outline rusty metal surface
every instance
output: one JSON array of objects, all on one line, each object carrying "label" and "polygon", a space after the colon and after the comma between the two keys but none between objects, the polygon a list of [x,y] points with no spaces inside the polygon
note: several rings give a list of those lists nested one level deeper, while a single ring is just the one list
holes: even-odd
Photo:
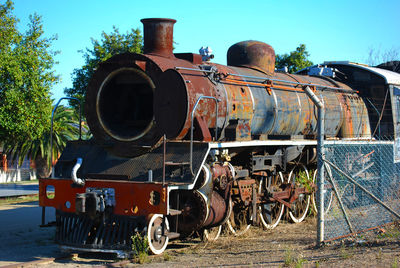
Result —
[{"label": "rusty metal surface", "polygon": [[272,196],[268,199],[271,201],[276,201],[281,203],[287,207],[290,208],[292,203],[294,203],[297,199],[300,194],[304,194],[307,193],[305,188],[296,188],[290,184],[285,184],[283,190],[281,191],[272,193]]},{"label": "rusty metal surface", "polygon": [[[247,79],[249,90],[251,94],[254,107],[254,115],[251,122],[251,132],[253,138],[266,139],[268,135],[316,135],[316,110],[313,104],[300,87],[287,86],[288,89],[282,89],[272,86],[269,92],[264,85],[252,85],[253,79]],[[323,91],[318,90],[317,94],[323,99],[326,104],[326,133],[329,138],[337,135],[343,122],[343,118],[341,104],[338,99],[341,93],[329,91]],[[239,68],[235,67],[234,70],[241,75],[250,76],[265,77],[265,79],[271,78],[275,78],[292,82],[311,82],[298,77],[294,78],[288,75],[279,73],[275,76],[267,76],[255,70],[247,68]],[[335,86],[324,80],[320,80],[322,85]]]},{"label": "rusty metal surface", "polygon": [[[39,179],[39,206],[45,206],[52,207],[64,212],[75,213],[76,210],[75,203],[76,194],[86,193],[86,188],[111,188],[115,189],[115,198],[116,204],[113,210],[113,214],[129,216],[138,216],[147,215],[152,213],[167,214],[168,201],[167,195],[168,195],[167,187],[159,183],[146,183],[122,181],[87,180],[83,187],[71,187],[72,183],[71,179]],[[160,203],[156,205],[150,205],[151,194],[154,190],[160,194]],[[54,187],[54,197],[50,199],[47,195],[46,190],[48,186]]]},{"label": "rusty metal surface", "polygon": [[[223,86],[223,89],[226,93],[227,104],[226,111],[226,121],[228,125],[228,129],[225,129],[225,138],[228,140],[251,140],[251,121],[253,117],[254,106],[253,102],[254,102],[252,94],[249,87],[245,85],[239,85],[228,82],[222,81],[218,84]],[[215,64],[212,64],[217,68],[220,73],[237,73],[236,67],[232,67]],[[244,79],[238,77],[238,81],[244,82]]]},{"label": "rusty metal surface", "polygon": [[[151,147],[157,143],[164,133],[169,138],[181,139],[186,136],[190,127],[189,113],[200,96],[211,96],[220,99],[219,112],[219,120],[215,118],[216,111],[215,102],[208,100],[200,102],[196,116],[201,116],[209,128],[213,128],[217,123],[219,128],[223,128],[226,120],[226,94],[219,93],[214,89],[214,85],[205,74],[191,71],[183,71],[177,72],[173,70],[176,66],[200,69],[189,61],[175,58],[172,53],[172,29],[174,20],[164,19],[144,19],[145,37],[144,48],[146,55],[128,53],[115,56],[101,64],[91,80],[86,97],[86,116],[90,127],[97,141],[113,153],[122,156],[135,156],[147,151],[139,146]],[[126,87],[126,81],[121,81],[130,74],[131,79]]]},{"label": "rusty metal surface", "polygon": [[141,21],[144,27],[144,54],[153,54],[165,57],[174,58],[173,52],[173,27],[176,21],[172,19],[154,18],[150,18],[146,19],[142,19]]},{"label": "rusty metal surface", "polygon": [[[204,66],[213,67],[221,78],[227,73],[259,77],[267,79],[276,79],[290,82],[319,84],[316,94],[324,101],[326,108],[326,137],[335,137],[339,134],[344,137],[362,137],[370,134],[367,112],[365,105],[359,97],[350,93],[334,92],[331,88],[338,87],[350,90],[352,88],[328,78],[294,75],[274,72],[274,51],[269,45],[256,41],[246,41],[235,44],[228,50],[228,64],[241,67],[232,67],[209,63],[200,63],[195,54],[190,57],[175,58],[172,53],[174,19],[144,19],[145,37],[145,55],[133,54],[124,54],[115,56],[102,64],[96,72],[88,88],[86,114],[89,125],[97,141],[112,153],[121,156],[136,156],[144,153],[158,142],[164,133],[170,139],[186,139],[191,125],[189,114],[200,96],[210,96],[218,99],[218,118],[216,118],[216,105],[213,100],[205,99],[200,102],[195,117],[200,124],[195,129],[194,137],[204,140],[214,136],[213,130],[216,126],[221,134],[218,139],[242,141],[254,139],[268,139],[269,135],[275,136],[280,135],[294,136],[301,135],[316,135],[316,114],[315,107],[303,92],[301,86],[283,82],[269,82],[269,86],[252,79],[238,76],[234,79],[216,80],[206,72],[202,72]],[[325,85],[331,90],[324,90]],[[127,82],[129,87],[124,88]]]},{"label": "rusty metal surface", "polygon": [[250,203],[252,198],[252,190],[255,185],[256,184],[254,179],[248,179],[244,180],[239,180],[237,181],[237,185],[239,189],[240,198],[243,202],[248,203]]},{"label": "rusty metal surface", "polygon": [[[89,84],[86,95],[85,112],[86,118],[91,131],[97,143],[105,147],[111,152],[116,155],[129,156],[137,155],[146,151],[139,146],[152,146],[160,139],[162,135],[159,131],[153,118],[153,105],[152,100],[155,90],[155,86],[154,82],[161,73],[161,69],[150,59],[142,55],[130,53],[125,53],[114,56],[100,65],[94,74]],[[125,79],[123,72],[128,72],[128,79]],[[141,113],[143,106],[145,113]],[[144,94],[140,93],[143,87]],[[139,89],[136,93],[134,89]],[[138,81],[133,80],[137,77]]]},{"label": "rusty metal surface", "polygon": [[227,204],[223,197],[215,191],[212,191],[210,203],[209,208],[209,213],[207,218],[204,224],[204,227],[209,227],[216,226],[221,223],[224,219],[227,213]]},{"label": "rusty metal surface", "polygon": [[[180,191],[172,191],[170,194],[170,199],[171,207],[178,210],[183,212],[178,216],[178,221],[177,231],[184,237],[189,235],[203,226],[208,214],[208,207],[206,197],[197,190],[190,191],[188,190],[182,190]],[[172,226],[171,229],[173,231],[176,226]],[[173,225],[175,221],[171,221]],[[179,203],[176,201],[179,200]]]},{"label": "rusty metal surface", "polygon": [[[185,60],[167,58],[157,55],[144,55],[128,53],[115,56],[100,65],[92,78],[87,91],[85,113],[90,128],[96,140],[114,154],[124,156],[135,156],[146,151],[139,146],[153,146],[159,141],[163,134],[167,134],[168,138],[182,139],[187,133],[190,127],[190,119],[189,114],[199,96],[214,96],[221,100],[219,107],[219,117],[218,124],[221,129],[225,123],[226,109],[226,102],[225,97],[214,90],[212,82],[204,75],[191,71],[183,71],[179,73],[172,69],[177,65],[185,67],[196,68],[196,66]],[[197,115],[202,116],[211,129],[215,125],[215,114],[208,111],[215,111],[215,102],[204,99],[199,105]],[[132,76],[129,89],[124,89],[122,85],[113,81],[121,78],[117,75],[125,70]],[[147,95],[141,94],[138,90],[143,87],[144,83],[147,88]],[[138,84],[141,78],[144,81]],[[134,81],[134,77],[138,78]]]},{"label": "rusty metal surface", "polygon": [[216,179],[222,176],[231,178],[232,177],[230,168],[226,165],[222,165],[215,163],[211,168],[212,179]]},{"label": "rusty metal surface", "polygon": [[275,52],[273,48],[269,45],[265,43],[257,41],[245,41],[237,43],[233,45],[228,49],[227,56],[227,62],[229,66],[247,67],[259,70],[269,75],[274,74],[275,64]]},{"label": "rusty metal surface", "polygon": [[[244,79],[252,96],[254,116],[251,119],[251,130],[252,138],[259,139],[267,139],[269,135],[316,135],[316,110],[313,104],[302,90],[301,86],[283,82],[278,85],[274,82],[268,89],[267,84],[261,84],[258,79],[247,78]],[[340,135],[344,137],[366,137],[370,136],[369,123],[365,104],[357,94],[331,90],[332,88],[339,87],[343,89],[351,90],[351,88],[343,84],[327,78],[294,75],[281,73],[277,73],[273,76],[269,76],[252,68],[247,68],[231,67],[234,72],[243,76],[262,77],[266,79],[276,79],[296,83],[306,83],[317,84],[316,93],[325,104],[325,133],[327,137],[336,137]],[[239,83],[231,86],[236,88],[245,87]],[[228,90],[228,96],[233,95],[231,90]]]},{"label": "rusty metal surface", "polygon": [[[218,114],[219,118],[216,121],[216,106],[215,102],[211,99],[203,99],[199,104],[196,111],[196,116],[201,116],[210,129],[214,128],[217,123],[219,128],[223,128],[223,124],[225,124],[225,119],[228,112],[226,109],[226,102],[225,95],[220,95],[215,88],[215,85],[210,81],[206,75],[196,72],[184,70],[179,71],[184,78],[186,82],[189,101],[188,112],[192,111],[197,100],[201,96],[209,96],[217,98],[220,101],[218,105]],[[190,128],[190,118],[188,118],[180,134],[176,138],[180,139],[186,135]]]},{"label": "rusty metal surface", "polygon": [[[223,128],[226,123],[227,110],[226,109],[227,105],[226,94],[219,89],[208,77],[206,74],[198,71],[186,70],[178,70],[184,81],[187,94],[187,110],[185,111],[186,119],[182,127],[170,132],[179,133],[174,137],[170,138],[181,139],[185,137],[190,129],[190,114],[197,100],[201,96],[209,96],[214,97],[220,100],[218,107],[218,120],[216,120],[216,107],[214,101],[206,99],[201,101],[198,106],[196,113],[196,116],[201,116],[210,129],[215,128],[215,124],[217,123],[219,128]],[[191,69],[201,70],[199,67],[186,60],[177,59],[173,60],[155,55],[145,55],[154,62],[157,62],[157,66],[163,71],[166,72],[177,67],[193,68]],[[161,102],[154,105],[157,114],[163,114],[163,118],[174,118],[164,113],[167,111],[158,111],[161,107],[165,107],[168,98],[174,98],[173,94],[165,99],[161,98],[167,94],[161,93],[160,97],[155,97]],[[174,107],[170,107],[169,110],[171,115],[175,114]],[[169,86],[162,86],[162,88],[165,92],[164,88]],[[166,122],[161,124],[167,124],[171,121]],[[182,89],[185,86],[181,85]],[[162,128],[160,131],[163,132]]]},{"label": "rusty metal surface", "polygon": [[348,138],[371,137],[371,132],[370,125],[367,108],[362,98],[356,95],[349,95],[343,94],[341,100],[344,106],[343,110],[344,114],[344,122],[341,133],[341,137]]}]

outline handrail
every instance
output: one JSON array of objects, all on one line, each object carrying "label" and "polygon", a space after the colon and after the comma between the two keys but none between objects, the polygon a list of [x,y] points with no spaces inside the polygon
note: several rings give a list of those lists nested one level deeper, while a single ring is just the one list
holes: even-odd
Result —
[{"label": "handrail", "polygon": [[233,76],[245,78],[258,79],[266,81],[270,81],[277,82],[284,84],[290,84],[298,86],[302,86],[319,87],[323,89],[328,89],[335,90],[352,93],[358,93],[358,91],[339,87],[332,87],[319,84],[307,83],[295,82],[278,79],[269,78],[253,76],[242,75],[238,74],[228,73],[225,75],[229,76]]},{"label": "handrail", "polygon": [[[83,139],[82,138],[81,129],[82,131],[82,103],[78,98],[72,97],[63,97],[59,99],[52,111],[51,120],[50,142],[50,160],[52,165],[53,157],[53,130],[54,116],[57,109],[61,101],[65,99],[74,100],[78,102],[79,104],[79,140]],[[52,166],[52,173],[50,174],[54,175],[54,171]]]},{"label": "handrail", "polygon": [[191,115],[191,123],[190,150],[190,170],[193,176],[194,174],[192,165],[193,159],[193,124],[194,114],[200,101],[204,99],[213,99],[216,103],[216,113],[215,132],[215,140],[217,140],[218,136],[218,123],[217,125],[218,117],[218,102],[220,102],[220,100],[214,97],[210,96],[200,96],[197,100],[192,110]]},{"label": "handrail", "polygon": [[[260,83],[264,83],[268,81],[277,82],[281,83],[282,84],[288,84],[296,86],[300,86],[305,87],[303,86],[317,87],[322,89],[326,89],[350,93],[359,93],[358,91],[350,89],[347,89],[339,87],[332,87],[318,84],[308,83],[294,82],[285,80],[270,78],[255,76],[244,75],[231,73],[227,73],[223,75],[227,77],[232,76],[244,78],[257,79],[262,80],[264,81]],[[217,73],[216,71],[212,70],[207,70],[190,68],[182,67],[175,67],[176,70],[184,70],[201,72],[206,73]],[[281,89],[283,88],[275,87],[277,89]]]}]

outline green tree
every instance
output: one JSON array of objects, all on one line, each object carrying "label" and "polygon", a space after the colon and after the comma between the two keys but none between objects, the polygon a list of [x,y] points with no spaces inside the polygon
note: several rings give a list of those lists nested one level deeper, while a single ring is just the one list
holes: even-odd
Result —
[{"label": "green tree", "polygon": [[[49,177],[51,169],[49,168],[53,162],[66,146],[67,141],[77,139],[79,135],[79,118],[74,109],[63,107],[65,106],[59,106],[54,116],[53,135],[53,145],[52,143],[53,158],[51,161],[50,156],[50,126],[48,126],[42,136],[33,140],[29,139],[25,140],[7,140],[4,145],[6,149],[6,153],[12,156],[13,160],[17,160],[21,164],[26,157],[33,160],[35,164],[37,172],[37,176],[40,178]],[[82,133],[87,133],[87,129],[84,126]]]},{"label": "green tree", "polygon": [[314,64],[308,59],[310,55],[308,51],[306,50],[306,46],[305,44],[301,44],[297,47],[295,51],[290,52],[290,54],[285,53],[285,54],[280,55],[276,55],[276,65],[275,63],[276,68],[280,69],[281,68],[287,67],[289,73],[294,73],[302,69],[310,66]]},{"label": "green tree", "polygon": [[[89,81],[98,65],[112,56],[121,53],[129,52],[136,53],[141,53],[143,46],[143,40],[139,29],[132,29],[124,34],[120,33],[117,27],[113,26],[113,31],[109,34],[102,32],[100,41],[95,39],[91,38],[92,48],[88,48],[84,51],[78,51],[82,53],[86,63],[80,68],[74,69],[72,76],[73,83],[72,88],[67,88],[63,91],[67,96],[74,97],[84,101],[86,91]],[[77,103],[69,103],[77,109]]]},{"label": "green tree", "polygon": [[40,16],[36,14],[29,16],[30,21],[28,25],[28,30],[24,33],[19,32],[17,28],[18,20],[13,14],[14,7],[12,1],[8,0],[5,4],[0,4],[0,141],[16,140],[20,141],[37,139],[42,136],[45,130],[50,123],[51,106],[50,89],[59,79],[52,69],[55,63],[54,57],[57,53],[50,49],[51,43],[57,38],[53,36],[48,38],[43,37],[43,28]]}]

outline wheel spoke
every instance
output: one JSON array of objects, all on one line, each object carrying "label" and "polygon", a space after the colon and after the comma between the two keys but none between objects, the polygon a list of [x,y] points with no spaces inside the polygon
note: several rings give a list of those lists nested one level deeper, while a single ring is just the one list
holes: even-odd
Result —
[{"label": "wheel spoke", "polygon": [[[149,248],[151,252],[151,253],[156,254],[154,255],[160,254],[164,251],[167,246],[169,239],[166,235],[162,235],[163,215],[159,214],[154,214],[151,218],[148,225],[147,235],[147,239],[149,244]],[[165,224],[166,230],[168,233],[169,229],[169,225],[168,220],[169,219],[165,218]]]},{"label": "wheel spoke", "polygon": [[231,215],[228,220],[227,223],[228,228],[235,236],[239,236],[243,234],[248,231],[250,227],[251,215],[249,207],[245,207],[241,206],[238,204],[234,204],[232,210]]},{"label": "wheel spoke", "polygon": [[[293,222],[298,223],[302,222],[305,218],[307,214],[310,203],[310,195],[302,194],[293,202],[292,206],[295,207],[289,210],[289,214],[290,218]],[[298,165],[292,169],[289,175],[288,179],[288,183],[294,184],[295,187],[306,187],[308,182],[311,182],[307,168],[303,165]]]},{"label": "wheel spoke", "polygon": [[[260,205],[258,209],[261,222],[266,229],[272,229],[276,227],[279,223],[283,214],[284,208],[283,203],[277,202]],[[267,178],[263,178],[259,183],[259,193],[263,193],[265,194],[282,191],[280,187],[283,182],[283,176],[281,172],[280,172],[275,176]]]}]

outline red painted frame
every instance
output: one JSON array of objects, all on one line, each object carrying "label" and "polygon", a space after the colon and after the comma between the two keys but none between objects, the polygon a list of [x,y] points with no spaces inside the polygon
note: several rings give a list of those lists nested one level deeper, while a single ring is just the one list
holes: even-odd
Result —
[{"label": "red painted frame", "polygon": [[[133,216],[147,216],[151,214],[167,214],[168,200],[168,195],[167,186],[160,183],[137,182],[123,181],[91,180],[86,180],[85,185],[81,187],[73,185],[72,179],[39,179],[39,205],[45,207],[52,207],[65,212],[75,213],[75,202],[76,194],[86,192],[86,188],[111,188],[115,189],[115,198],[116,204],[113,213],[118,215]],[[152,204],[151,200],[151,193],[154,191],[159,193],[160,200],[159,204]],[[48,198],[47,187],[52,185],[54,188],[54,198]],[[69,207],[67,206],[67,202],[69,202]]]}]

